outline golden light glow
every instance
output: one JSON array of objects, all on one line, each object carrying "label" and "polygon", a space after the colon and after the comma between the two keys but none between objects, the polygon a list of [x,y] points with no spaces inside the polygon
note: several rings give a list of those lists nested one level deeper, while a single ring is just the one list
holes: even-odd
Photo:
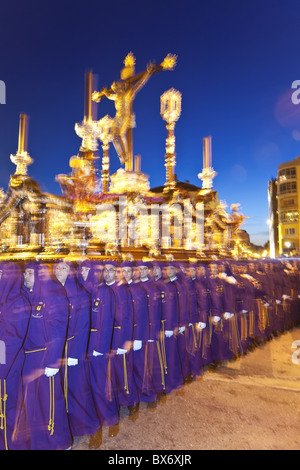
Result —
[{"label": "golden light glow", "polygon": [[162,118],[167,122],[166,127],[168,134],[166,140],[166,149],[165,160],[166,174],[165,191],[169,191],[175,188],[176,183],[175,180],[175,166],[176,162],[175,149],[175,136],[174,131],[176,122],[179,118],[181,113],[181,93],[173,88],[172,88],[161,95],[161,106],[160,110]]},{"label": "golden light glow", "polygon": [[125,67],[121,72],[121,81],[115,81],[111,84],[110,88],[104,87],[98,92],[93,92],[92,99],[99,103],[102,98],[106,97],[114,102],[116,113],[113,119],[113,124],[112,129],[114,146],[122,165],[125,165],[125,170],[133,171],[133,129],[135,126],[135,116],[133,110],[133,103],[136,95],[140,89],[144,87],[147,82],[152,75],[162,70],[173,70],[176,64],[176,56],[168,54],[162,63],[158,66],[152,63],[148,64],[146,70],[135,75],[135,57],[131,51],[126,57],[124,61]]},{"label": "golden light glow", "polygon": [[20,114],[19,123],[19,130],[18,149],[16,155],[11,155],[10,158],[12,162],[16,165],[15,175],[19,175],[19,178],[14,178],[10,181],[13,185],[18,186],[23,177],[27,176],[27,167],[33,163],[33,159],[29,155],[27,151],[28,126],[28,116],[25,114]]},{"label": "golden light glow", "polygon": [[124,65],[127,67],[131,67],[135,65],[136,61],[136,59],[132,52],[129,52],[127,56],[125,57],[124,61]]},{"label": "golden light glow", "polygon": [[[27,174],[27,168],[33,161],[27,152],[27,139],[28,121],[26,115],[20,115],[18,150],[16,155],[10,155],[17,170],[10,180],[10,197],[0,192],[0,233],[3,255],[13,257],[55,259],[65,249],[70,259],[89,254],[93,250],[99,256],[133,256],[152,259],[161,257],[165,259],[170,255],[184,258],[187,251],[196,258],[205,258],[207,252],[223,257],[233,252],[236,256],[254,256],[239,230],[244,218],[239,212],[239,205],[232,205],[230,214],[226,210],[226,204],[219,201],[217,192],[212,190],[212,181],[216,173],[212,168],[211,137],[206,137],[203,142],[203,171],[198,176],[203,180],[203,187],[194,189],[186,183],[187,190],[176,180],[175,167],[176,163],[175,126],[181,115],[182,94],[172,87],[160,96],[160,114],[166,125],[165,157],[166,181],[160,193],[150,190],[149,177],[141,172],[141,155],[133,155],[133,130],[135,126],[134,101],[137,92],[142,89],[152,75],[165,70],[174,70],[178,56],[169,53],[160,64],[149,63],[144,71],[135,74],[135,57],[131,51],[125,58],[120,80],[112,83],[110,87],[93,92],[93,76],[91,72],[85,74],[85,103],[83,120],[74,126],[75,132],[82,139],[78,154],[71,157],[69,163],[71,170],[70,174],[61,174],[56,177],[64,194],[60,197],[42,193],[37,184]],[[113,101],[115,106],[114,118],[107,115],[97,120],[92,101],[99,103],[103,97]],[[113,143],[122,166],[110,176],[109,146]],[[102,146],[101,179],[97,176],[97,153],[99,140]],[[199,227],[198,204],[203,206],[203,227]]]},{"label": "golden light glow", "polygon": [[177,56],[173,54],[168,54],[165,58],[161,64],[164,70],[172,70],[175,68],[177,61]]}]

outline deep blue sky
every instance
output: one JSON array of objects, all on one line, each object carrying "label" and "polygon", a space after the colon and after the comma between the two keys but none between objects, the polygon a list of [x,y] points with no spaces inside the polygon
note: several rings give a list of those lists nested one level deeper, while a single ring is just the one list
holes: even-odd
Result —
[{"label": "deep blue sky", "polygon": [[[16,170],[9,157],[17,150],[19,113],[24,112],[30,116],[28,148],[34,162],[28,173],[38,181],[43,190],[61,195],[59,184],[54,181],[57,174],[70,172],[69,158],[78,153],[80,142],[73,125],[83,119],[84,73],[88,68],[98,75],[99,87],[108,86],[119,77],[125,56],[131,50],[136,58],[136,72],[143,70],[149,61],[154,60],[158,63],[170,52],[179,56],[175,71],[161,73],[153,77],[137,96],[134,105],[137,127],[134,131],[134,154],[142,154],[142,171],[149,175],[152,188],[165,182],[164,154],[166,133],[165,124],[160,115],[160,95],[172,86],[182,92],[182,114],[175,128],[178,179],[201,185],[197,175],[202,169],[202,138],[212,134],[213,166],[218,175],[213,182],[220,199],[226,201],[229,210],[232,203],[240,202],[243,214],[249,217],[244,225],[254,243],[265,243],[268,239],[268,213],[267,190],[268,180],[276,175],[278,164],[293,159],[300,154],[300,106],[291,103],[291,83],[300,79],[300,0],[117,0],[105,2],[101,0],[30,0],[24,1],[2,0],[0,15],[0,80],[4,80],[7,88],[6,105],[0,105],[0,186],[6,191],[10,174]],[[113,117],[114,109],[111,102],[103,100],[98,107],[98,119],[108,113]],[[119,161],[112,146],[110,152],[112,172],[119,168]]]}]

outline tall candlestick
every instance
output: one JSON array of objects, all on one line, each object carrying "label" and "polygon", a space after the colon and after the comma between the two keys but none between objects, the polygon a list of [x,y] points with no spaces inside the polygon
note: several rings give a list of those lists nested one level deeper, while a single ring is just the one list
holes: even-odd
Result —
[{"label": "tall candlestick", "polygon": [[165,156],[166,176],[166,181],[164,187],[164,191],[168,191],[175,188],[176,184],[175,177],[175,166],[176,162],[175,145],[175,137],[174,130],[176,121],[179,119],[181,112],[181,93],[174,89],[170,89],[161,95],[161,114],[162,118],[167,122],[166,126],[168,133],[166,141],[166,152]]},{"label": "tall candlestick", "polygon": [[212,163],[212,159],[211,140],[211,136],[210,136],[203,138],[203,169],[207,168],[211,168]]},{"label": "tall candlestick", "polygon": [[16,155],[11,155],[10,158],[12,162],[16,165],[15,175],[21,178],[17,179],[11,179],[9,184],[14,184],[14,182],[17,182],[27,175],[27,167],[32,164],[33,160],[29,155],[27,151],[28,129],[28,116],[25,114],[20,114],[19,121],[18,149]]},{"label": "tall candlestick", "polygon": [[135,172],[141,172],[141,155],[135,155]]},{"label": "tall candlestick", "polygon": [[28,116],[25,114],[20,114],[19,123],[19,134],[18,145],[18,149],[17,153],[20,154],[27,151],[28,133]]},{"label": "tall candlestick", "polygon": [[80,151],[85,153],[85,158],[92,160],[93,158],[93,153],[98,150],[97,133],[97,120],[96,103],[92,101],[92,96],[93,90],[96,84],[96,76],[90,71],[85,72],[84,104],[84,117],[83,121],[75,124],[75,131],[78,136],[83,139],[80,147]]},{"label": "tall candlestick", "polygon": [[95,86],[95,77],[92,72],[91,70],[85,72],[85,86],[84,107],[84,120],[87,121],[91,121],[96,120],[95,112],[96,108],[96,104],[92,99],[92,94],[94,90]]}]

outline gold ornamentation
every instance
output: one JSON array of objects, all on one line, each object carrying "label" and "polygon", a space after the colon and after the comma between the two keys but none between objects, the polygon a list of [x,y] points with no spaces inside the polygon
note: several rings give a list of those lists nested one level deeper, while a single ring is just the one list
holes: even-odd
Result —
[{"label": "gold ornamentation", "polygon": [[125,67],[121,73],[121,81],[114,81],[110,88],[103,87],[100,91],[92,93],[92,99],[99,103],[103,96],[114,101],[116,113],[115,115],[112,129],[113,133],[113,143],[121,163],[125,165],[125,170],[133,171],[133,153],[132,130],[135,126],[135,117],[133,111],[133,104],[135,97],[138,92],[147,82],[152,75],[162,70],[173,70],[176,64],[175,56],[168,54],[162,63],[157,66],[153,63],[149,63],[145,71],[136,74],[134,69],[135,59],[131,51],[126,57],[124,61]]},{"label": "gold ornamentation", "polygon": [[175,188],[176,184],[175,177],[175,166],[176,162],[175,145],[175,138],[174,131],[176,122],[179,118],[181,113],[181,93],[173,88],[162,94],[161,97],[161,106],[160,110],[162,118],[167,122],[166,127],[168,134],[166,140],[166,152],[165,157],[166,175],[166,179],[164,191],[168,191]]}]

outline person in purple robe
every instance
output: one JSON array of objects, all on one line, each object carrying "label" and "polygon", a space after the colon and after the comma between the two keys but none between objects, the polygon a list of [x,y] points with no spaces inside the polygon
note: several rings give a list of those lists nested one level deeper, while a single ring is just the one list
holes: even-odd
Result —
[{"label": "person in purple robe", "polygon": [[27,263],[24,268],[24,278],[23,291],[26,295],[32,307],[32,311],[26,338],[23,346],[25,353],[25,360],[22,372],[23,382],[24,407],[19,421],[22,436],[23,430],[27,431],[30,450],[62,450],[70,448],[72,442],[72,438],[66,406],[62,369],[66,346],[69,312],[69,303],[63,286],[53,277],[41,280],[38,275],[38,263]]},{"label": "person in purple robe", "polygon": [[134,409],[132,409],[129,415],[129,419],[136,420],[138,416],[139,403],[142,402],[150,403],[156,401],[156,394],[153,386],[151,373],[149,367],[148,347],[149,333],[148,298],[147,291],[142,287],[140,282],[134,282],[133,275],[133,263],[130,261],[125,261],[121,263],[123,282],[129,286],[129,291],[131,295],[133,307],[133,357],[133,377],[138,390],[139,401]]},{"label": "person in purple robe", "polygon": [[128,285],[121,282],[117,282],[117,277],[118,263],[112,260],[105,260],[103,275],[105,283],[113,290],[116,298],[116,310],[114,327],[111,350],[111,362],[114,384],[118,405],[127,407],[129,411],[138,404],[138,394],[136,385],[133,376],[133,353],[132,349],[133,333],[133,309],[132,300]]},{"label": "person in purple robe", "polygon": [[[21,291],[21,271],[19,265],[11,262],[5,262],[0,264],[0,401],[1,405],[0,414],[0,450],[15,450],[14,435],[16,431],[16,425],[18,421],[18,412],[22,403],[21,382],[21,372],[24,360],[24,353],[22,347],[25,339],[30,318],[31,307],[26,297]],[[24,449],[28,448],[28,442],[21,442]]]},{"label": "person in purple robe", "polygon": [[190,383],[194,377],[201,375],[200,371],[201,367],[198,360],[196,360],[199,351],[196,340],[195,330],[194,321],[197,314],[196,299],[195,293],[193,286],[190,282],[189,265],[185,262],[181,261],[176,263],[176,272],[177,280],[175,280],[178,290],[178,296],[181,318],[185,317],[185,327],[184,334],[180,337],[179,344],[182,351],[182,363],[183,371],[186,383]]},{"label": "person in purple robe", "polygon": [[177,290],[175,284],[171,281],[165,264],[162,266],[155,266],[155,284],[160,288],[162,303],[162,314],[161,343],[161,347],[165,372],[165,389],[167,394],[174,390],[179,392],[184,384],[184,380],[182,370],[177,338],[180,326],[180,317]]},{"label": "person in purple robe", "polygon": [[78,280],[91,295],[93,291],[94,281],[94,262],[88,259],[85,259],[78,265],[77,270],[77,276]]},{"label": "person in purple robe", "polygon": [[65,289],[69,303],[69,318],[63,370],[64,376],[64,383],[67,409],[72,436],[91,435],[99,431],[100,426],[93,400],[90,380],[89,365],[87,358],[88,345],[90,332],[91,310],[91,296],[79,282],[76,277],[76,270],[72,263],[66,260],[61,260],[54,265],[53,271],[57,279]]},{"label": "person in purple robe", "polygon": [[272,262],[265,261],[261,263],[263,270],[266,275],[266,280],[263,285],[266,295],[269,299],[268,314],[268,329],[266,330],[268,335],[268,339],[272,339],[273,337],[278,335],[277,331],[278,329],[278,314],[277,306],[276,299],[277,300],[277,295],[280,294],[280,291],[276,285],[277,281],[274,269],[274,266]]},{"label": "person in purple robe", "polygon": [[[247,336],[248,336],[246,348],[248,350],[252,350],[255,346],[256,323],[255,308],[255,287],[254,280],[247,272],[247,262],[238,262],[236,265],[234,275],[237,280],[238,284],[237,289],[237,308],[244,316],[244,321],[247,326]],[[243,332],[241,327],[241,342],[243,343],[245,334],[244,336]],[[244,327],[245,330],[245,324]]]},{"label": "person in purple robe", "polygon": [[151,262],[140,260],[135,263],[139,273],[138,284],[145,292],[147,300],[146,308],[148,319],[148,337],[145,345],[147,354],[147,358],[148,368],[150,376],[149,381],[149,385],[152,389],[151,400],[148,400],[148,408],[153,408],[157,405],[157,400],[165,391],[165,386],[164,371],[160,338],[162,315],[162,310],[161,293],[159,288],[154,281],[152,274],[153,266]]},{"label": "person in purple robe", "polygon": [[186,271],[187,281],[188,279],[187,285],[190,317],[188,341],[187,346],[188,354],[189,352],[190,367],[193,379],[201,377],[203,372],[202,359],[202,344],[201,339],[202,325],[200,323],[200,314],[199,295],[198,284],[196,276],[196,270],[197,264],[190,262]]},{"label": "person in purple robe", "polygon": [[[298,323],[297,318],[299,315],[299,309],[295,309],[293,303],[293,299],[295,296],[295,292],[300,287],[297,287],[297,282],[293,284],[293,274],[290,263],[286,263],[285,267],[277,268],[279,274],[280,272],[281,296],[281,303],[283,315],[284,330],[288,330],[294,327]],[[299,303],[297,306],[299,307]],[[298,280],[299,283],[299,277]]]},{"label": "person in purple robe", "polygon": [[[199,325],[202,356],[202,362],[203,366],[206,366],[212,362],[211,345],[211,326],[210,317],[211,301],[209,285],[209,280],[208,268],[206,264],[201,262],[197,263],[196,270],[196,277],[195,281],[197,297],[197,301],[199,312]],[[194,268],[192,266],[192,276],[195,276]]]},{"label": "person in purple robe", "polygon": [[223,260],[218,262],[219,277],[223,284],[223,307],[224,311],[222,319],[223,321],[224,359],[229,360],[235,359],[243,353],[243,348],[240,339],[240,327],[243,319],[241,310],[237,311],[237,304],[236,300],[237,294],[237,282],[232,273],[231,267],[231,263],[225,260]]},{"label": "person in purple robe", "polygon": [[[166,351],[165,342],[166,338],[165,333],[166,311],[166,293],[167,289],[166,285],[167,281],[164,262],[153,260],[152,265],[153,281],[157,287],[158,287],[161,299],[161,321],[159,339],[157,342],[157,347],[159,358],[160,370],[155,369],[152,374],[156,376],[154,380],[155,383],[159,383],[159,378],[161,377],[162,390],[157,393],[158,401],[165,401],[167,392],[171,390],[170,386],[167,387],[167,366]],[[177,344],[175,350],[178,356],[178,364],[179,362],[179,358]]]},{"label": "person in purple robe", "polygon": [[265,264],[267,268],[266,271],[268,278],[270,278],[272,282],[272,307],[273,305],[272,313],[272,317],[270,318],[271,330],[271,335],[277,337],[282,329],[283,325],[283,301],[282,296],[284,283],[281,274],[277,268],[277,263],[271,261]]},{"label": "person in purple robe", "polygon": [[93,264],[93,279],[92,283],[93,285],[94,291],[97,291],[98,287],[103,284],[103,272],[104,268],[103,263],[99,261],[95,261]]},{"label": "person in purple robe", "polygon": [[258,322],[261,335],[263,341],[267,341],[271,339],[272,323],[271,325],[274,308],[273,301],[273,280],[268,276],[263,262],[257,262],[255,269],[252,273],[253,277],[257,280],[260,286],[261,295],[257,298],[258,312]]},{"label": "person in purple robe", "polygon": [[249,307],[244,307],[245,310],[250,312],[249,323],[251,326],[251,333],[249,333],[252,339],[252,346],[257,346],[261,344],[265,341],[264,320],[265,298],[262,290],[262,286],[258,280],[256,272],[257,268],[256,264],[252,261],[244,262],[240,267],[241,275],[244,280],[251,284],[250,286],[248,283],[248,294],[246,298],[246,304]]},{"label": "person in purple robe", "polygon": [[280,273],[280,276],[282,288],[282,302],[284,321],[284,329],[288,329],[299,325],[300,311],[300,294],[299,271],[299,261],[294,260],[290,262],[281,263],[283,262],[277,262],[277,272]]},{"label": "person in purple robe", "polygon": [[191,372],[190,363],[187,350],[187,343],[188,343],[190,316],[189,308],[188,291],[187,280],[182,270],[175,261],[166,261],[167,274],[170,282],[175,286],[178,306],[178,328],[175,333],[177,338],[178,348],[180,357],[182,373],[184,382],[191,382]]},{"label": "person in purple robe", "polygon": [[235,302],[236,314],[238,322],[240,339],[240,343],[243,354],[246,354],[249,350],[253,349],[254,325],[254,312],[253,308],[254,298],[254,286],[248,279],[242,276],[240,262],[238,263],[233,263],[231,267],[233,276],[236,280],[235,293]]},{"label": "person in purple robe", "polygon": [[226,345],[224,345],[223,328],[224,299],[223,298],[223,282],[219,276],[218,263],[215,261],[211,261],[208,266],[209,270],[209,276],[208,280],[211,300],[210,318],[211,338],[211,357],[212,361],[209,367],[213,369],[227,359],[226,353],[227,351]]},{"label": "person in purple robe", "polygon": [[[93,398],[97,416],[102,427],[109,427],[109,433],[110,438],[118,434],[119,413],[119,406],[114,378],[112,371],[112,343],[115,324],[116,326],[116,297],[112,288],[106,282],[102,282],[102,277],[94,285],[94,290],[92,298],[91,330],[88,350],[88,354],[90,365],[90,376]],[[91,449],[97,448],[101,445],[102,437],[101,429],[100,431],[90,438],[89,447]]]}]

